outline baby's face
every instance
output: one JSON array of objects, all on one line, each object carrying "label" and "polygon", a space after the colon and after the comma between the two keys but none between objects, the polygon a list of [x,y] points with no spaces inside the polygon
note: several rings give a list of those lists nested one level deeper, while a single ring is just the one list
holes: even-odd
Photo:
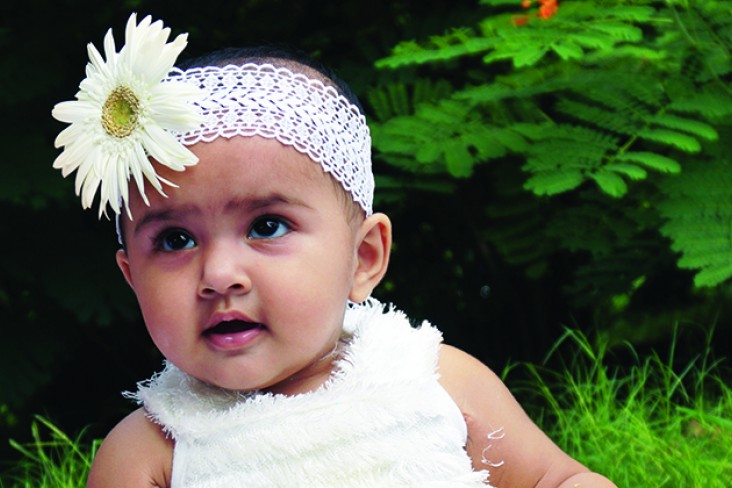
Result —
[{"label": "baby's face", "polygon": [[126,252],[118,253],[120,267],[136,293],[150,335],[164,356],[179,368],[205,382],[235,390],[269,389],[289,394],[308,389],[326,379],[330,370],[329,361],[317,361],[332,351],[340,335],[346,301],[351,293],[357,258],[357,225],[348,220],[342,196],[319,165],[289,146],[259,137],[238,137],[190,146],[201,161],[180,174],[162,169],[160,175],[180,186],[166,189],[169,199],[149,190],[150,206],[146,206],[136,193],[131,198],[132,221],[125,221]]}]

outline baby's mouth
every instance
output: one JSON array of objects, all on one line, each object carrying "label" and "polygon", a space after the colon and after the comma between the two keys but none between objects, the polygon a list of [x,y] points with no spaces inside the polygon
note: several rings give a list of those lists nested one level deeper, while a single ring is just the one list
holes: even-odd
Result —
[{"label": "baby's mouth", "polygon": [[209,328],[202,333],[207,336],[216,335],[230,335],[245,332],[254,329],[264,328],[263,324],[256,323],[239,320],[233,320],[229,321],[224,321],[219,323],[214,326]]}]

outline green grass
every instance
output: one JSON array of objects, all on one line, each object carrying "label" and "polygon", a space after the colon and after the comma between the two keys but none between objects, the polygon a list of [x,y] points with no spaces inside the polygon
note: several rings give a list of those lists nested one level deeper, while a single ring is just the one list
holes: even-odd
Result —
[{"label": "green grass", "polygon": [[22,455],[21,460],[6,473],[0,480],[0,487],[17,488],[75,488],[85,486],[87,475],[93,458],[100,441],[85,442],[83,433],[74,439],[68,436],[51,422],[43,417],[37,416],[35,421],[31,425],[32,441],[23,445],[11,439],[10,444]]},{"label": "green grass", "polygon": [[668,360],[663,361],[655,352],[644,358],[634,356],[634,365],[615,368],[608,366],[607,347],[592,345],[584,335],[569,330],[555,348],[565,341],[573,350],[572,359],[561,368],[550,370],[534,365],[526,365],[531,377],[518,394],[530,392],[529,410],[542,427],[558,445],[591,468],[606,475],[619,486],[678,487],[729,487],[732,479],[732,387],[729,382],[730,375],[723,362],[711,360],[709,346],[695,358],[680,368],[673,368],[676,340],[672,345]]},{"label": "green grass", "polygon": [[[674,366],[674,345],[666,361],[654,352],[643,358],[634,355],[632,365],[611,367],[607,346],[594,346],[583,334],[569,330],[552,352],[553,357],[561,357],[555,350],[568,348],[572,351],[562,367],[551,369],[538,365],[522,365],[529,374],[526,380],[512,380],[516,367],[508,368],[508,385],[522,398],[527,409],[543,428],[562,448],[593,469],[611,478],[618,486],[663,487],[727,487],[732,479],[732,389],[729,382],[730,372],[722,362],[712,360],[709,348],[679,368]],[[26,444],[11,443],[22,455],[22,461],[5,473],[0,483],[3,488],[58,488],[83,487],[90,464],[100,441],[85,441],[83,433],[72,439],[46,419],[38,416],[31,427],[32,441]]]}]

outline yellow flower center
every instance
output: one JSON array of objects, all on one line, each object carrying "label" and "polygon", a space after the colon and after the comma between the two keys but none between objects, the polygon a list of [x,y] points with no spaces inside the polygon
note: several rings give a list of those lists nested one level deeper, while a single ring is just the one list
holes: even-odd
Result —
[{"label": "yellow flower center", "polygon": [[117,87],[109,96],[103,106],[102,111],[102,124],[107,133],[115,137],[122,138],[127,136],[135,130],[139,123],[139,108],[140,104],[139,100],[132,90],[126,87]]}]

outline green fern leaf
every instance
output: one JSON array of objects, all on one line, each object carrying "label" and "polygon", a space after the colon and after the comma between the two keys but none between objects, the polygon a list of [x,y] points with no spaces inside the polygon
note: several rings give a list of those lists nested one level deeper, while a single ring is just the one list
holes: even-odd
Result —
[{"label": "green fern leaf", "polygon": [[535,194],[540,196],[545,195],[549,196],[573,190],[583,183],[584,179],[582,172],[576,169],[565,169],[553,171],[544,171],[535,173],[528,178],[524,185],[525,189],[531,191]]},{"label": "green fern leaf", "polygon": [[676,100],[669,105],[669,108],[677,111],[698,113],[704,116],[712,118],[723,117],[732,114],[732,96],[725,93],[719,93],[707,92],[705,93],[693,94],[690,96]]},{"label": "green fern leaf", "polygon": [[628,188],[623,178],[612,172],[608,171],[600,171],[595,173],[590,173],[589,177],[594,180],[602,191],[611,196],[617,198],[624,196],[627,192]]},{"label": "green fern leaf", "polygon": [[435,81],[423,78],[419,78],[409,85],[402,82],[395,82],[379,87],[372,87],[367,90],[366,97],[374,115],[374,119],[378,121],[384,121],[397,116],[406,116],[412,114],[417,106],[424,103],[434,103],[449,96],[452,91],[450,84],[444,80]]},{"label": "green fern leaf", "polygon": [[407,115],[411,112],[409,100],[406,87],[404,83],[393,83],[388,85],[387,89],[388,89],[389,98],[393,111],[394,115]]},{"label": "green fern leaf", "polygon": [[668,58],[668,53],[663,50],[648,47],[641,45],[632,45],[624,44],[615,46],[612,50],[599,52],[592,52],[587,54],[584,59],[584,62],[591,65],[599,61],[606,61],[617,60],[626,63],[630,60],[640,60],[643,64],[651,62],[657,62]]},{"label": "green fern leaf", "polygon": [[367,90],[366,96],[368,103],[371,108],[376,120],[385,120],[394,115],[386,93],[382,90]]},{"label": "green fern leaf", "polygon": [[681,172],[681,167],[679,163],[673,159],[656,153],[638,151],[640,152],[626,152],[615,156],[615,161],[630,161],[642,164],[647,167],[663,173],[670,173],[675,174]]},{"label": "green fern leaf", "polygon": [[649,117],[648,121],[661,126],[686,132],[703,138],[712,141],[718,140],[718,133],[715,128],[708,124],[697,120],[685,118],[669,114],[660,114]]},{"label": "green fern leaf", "polygon": [[624,21],[641,23],[649,21],[653,19],[657,12],[655,8],[651,6],[635,6],[631,5],[611,6],[606,4],[598,6],[598,8],[607,12],[607,15],[615,19]]},{"label": "green fern leaf", "polygon": [[542,275],[547,267],[547,257],[554,245],[553,239],[536,238],[543,235],[546,222],[546,207],[542,201],[521,189],[522,174],[511,171],[499,171],[492,180],[490,191],[492,198],[487,201],[485,208],[486,224],[482,227],[480,235],[483,241],[492,245],[508,264],[521,267],[529,277],[536,278]]},{"label": "green fern leaf", "polygon": [[425,47],[414,41],[405,41],[397,45],[390,56],[377,60],[374,65],[378,68],[397,68],[408,65],[418,65],[432,62],[445,61],[467,55],[488,51],[495,46],[497,39],[478,37],[468,37],[464,31],[457,35],[449,34],[441,38],[436,36],[431,39],[432,44]]},{"label": "green fern leaf", "polygon": [[434,163],[440,159],[443,153],[443,149],[440,144],[429,143],[419,144],[415,153],[415,158],[418,162],[423,163]]},{"label": "green fern leaf", "polygon": [[602,21],[587,25],[591,29],[596,30],[608,35],[613,38],[618,40],[634,42],[642,40],[643,32],[639,27],[630,24],[611,21],[600,22]]},{"label": "green fern leaf", "polygon": [[466,146],[459,141],[452,140],[445,143],[444,151],[446,164],[448,170],[452,176],[459,178],[469,177],[472,173],[473,163],[473,158],[467,149]]},{"label": "green fern leaf", "polygon": [[466,127],[466,132],[459,138],[465,146],[474,149],[478,158],[482,160],[489,160],[498,158],[504,156],[507,151],[507,146],[501,142],[500,138],[506,130],[479,124],[472,124]]},{"label": "green fern leaf", "polygon": [[500,129],[496,128],[492,132],[493,137],[497,143],[505,147],[508,151],[515,152],[523,152],[528,149],[529,145],[525,138],[518,132],[512,128],[506,129]]},{"label": "green fern leaf", "polygon": [[513,52],[511,56],[513,59],[513,65],[517,68],[519,68],[531,66],[539,62],[548,52],[548,47],[541,45],[528,45],[523,47],[523,48]]},{"label": "green fern leaf", "polygon": [[564,60],[575,59],[579,59],[583,57],[584,51],[581,46],[573,42],[565,42],[559,41],[551,44],[551,48],[560,58]]},{"label": "green fern leaf", "polygon": [[582,121],[620,134],[631,135],[635,133],[638,129],[639,121],[636,121],[634,117],[629,117],[626,111],[617,109],[602,105],[595,105],[567,98],[562,98],[556,105],[556,109],[565,114]]},{"label": "green fern leaf", "polygon": [[469,108],[462,104],[452,100],[444,100],[438,104],[426,103],[418,105],[416,112],[417,117],[427,123],[433,123],[441,125],[453,125],[459,128],[464,122],[469,113]]},{"label": "green fern leaf", "polygon": [[657,206],[666,222],[661,228],[661,233],[672,239],[672,250],[682,253],[677,265],[683,268],[698,270],[694,280],[696,286],[714,286],[732,277],[732,204],[732,164],[726,160],[699,161],[686,167],[682,178],[674,177],[665,181],[661,187],[667,198]]},{"label": "green fern leaf", "polygon": [[675,131],[663,129],[649,128],[638,131],[638,136],[644,139],[673,146],[681,150],[692,153],[699,152],[701,148],[701,146],[697,139],[688,135]]},{"label": "green fern leaf", "polygon": [[[698,272],[694,279],[695,285],[701,287],[710,287],[721,283],[729,279],[732,274],[732,262],[725,262],[720,264],[710,265],[704,268]],[[686,267],[682,262],[683,260],[679,260],[679,266]]]},{"label": "green fern leaf", "polygon": [[647,176],[647,172],[642,168],[636,165],[624,163],[610,163],[605,166],[606,170],[622,174],[628,177],[633,180],[644,180]]},{"label": "green fern leaf", "polygon": [[616,41],[616,40],[609,36],[608,36],[601,33],[586,32],[582,33],[577,33],[571,34],[568,38],[581,46],[593,49],[604,50],[612,48]]}]

